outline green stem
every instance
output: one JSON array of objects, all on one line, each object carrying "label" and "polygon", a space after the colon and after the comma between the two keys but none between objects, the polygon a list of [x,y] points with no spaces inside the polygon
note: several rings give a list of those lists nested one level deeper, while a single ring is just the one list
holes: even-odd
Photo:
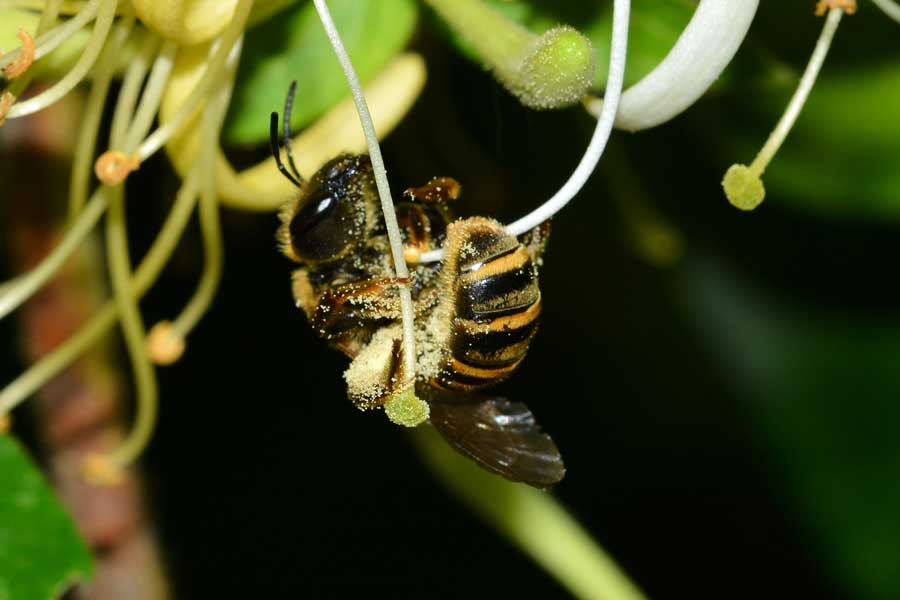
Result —
[{"label": "green stem", "polygon": [[573,105],[582,99],[589,91],[592,84],[595,65],[594,51],[588,39],[570,27],[555,27],[538,36],[489,7],[481,0],[425,0],[478,54],[493,71],[498,80],[525,105],[537,109],[555,109]]},{"label": "green stem", "polygon": [[413,438],[421,450],[421,454],[437,476],[473,510],[552,575],[577,598],[588,600],[645,600],[645,596],[628,578],[609,556],[571,516],[549,494],[521,484],[511,482],[482,469],[453,451],[431,427],[420,427],[413,432]]}]

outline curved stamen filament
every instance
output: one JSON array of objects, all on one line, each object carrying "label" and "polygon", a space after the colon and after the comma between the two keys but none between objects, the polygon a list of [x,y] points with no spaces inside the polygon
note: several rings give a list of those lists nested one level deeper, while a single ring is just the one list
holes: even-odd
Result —
[{"label": "curved stamen filament", "polygon": [[160,38],[156,35],[149,32],[143,35],[143,39],[139,49],[134,58],[129,62],[117,97],[110,130],[110,144],[111,148],[115,147],[111,140],[124,140],[130,123],[132,119],[144,79],[156,54],[160,44]]},{"label": "curved stamen filament", "polygon": [[83,53],[74,66],[62,79],[50,88],[34,97],[12,106],[7,113],[7,118],[16,118],[31,114],[43,109],[59,100],[75,87],[85,76],[94,64],[103,47],[115,16],[117,0],[107,0],[102,3],[88,44]]},{"label": "curved stamen filament", "polygon": [[119,24],[111,34],[103,53],[94,72],[91,87],[84,109],[72,161],[72,171],[70,183],[69,212],[70,221],[75,219],[82,209],[87,197],[93,159],[99,128],[108,91],[117,66],[121,58],[120,52],[131,30],[135,19],[131,18]]},{"label": "curved stamen filament", "polygon": [[752,210],[761,203],[765,195],[765,190],[760,177],[781,146],[797,119],[810,93],[823,64],[840,21],[844,13],[844,8],[830,8],[825,23],[809,62],[797,88],[784,113],[762,148],[749,166],[737,164],[730,167],[723,181],[723,188],[731,204],[742,210]]},{"label": "curved stamen filament", "polygon": [[[0,391],[0,415],[6,414],[54,377],[93,344],[100,340],[107,331],[118,321],[118,306],[113,300],[108,300],[91,319],[74,334]],[[177,195],[173,206],[156,239],[130,280],[129,291],[135,301],[139,300],[149,289],[157,279],[166,263],[174,251],[185,229],[196,204],[200,171],[195,169],[188,174]]]},{"label": "curved stamen filament", "polygon": [[174,320],[168,333],[173,339],[184,340],[210,306],[220,281],[223,268],[223,249],[222,234],[219,219],[219,207],[215,169],[218,147],[218,139],[230,99],[236,66],[232,64],[227,81],[210,101],[204,113],[201,138],[200,155],[197,162],[203,175],[199,208],[199,219],[203,242],[205,258],[204,270],[196,291],[180,315]]},{"label": "curved stamen filament", "polygon": [[129,355],[135,380],[136,407],[134,425],[121,446],[111,452],[108,456],[112,463],[122,466],[132,462],[146,446],[156,421],[158,390],[153,366],[147,355],[144,343],[145,333],[143,322],[139,309],[130,289],[131,270],[128,247],[124,205],[123,186],[101,188],[101,193],[111,195],[110,204],[106,217],[106,243],[111,285],[127,350]]},{"label": "curved stamen filament", "polygon": [[158,109],[167,83],[173,67],[177,46],[173,41],[164,42],[152,69],[133,120],[125,138],[125,148],[135,148],[148,133]]},{"label": "curved stamen filament", "polygon": [[[567,204],[581,189],[596,167],[608,141],[615,119],[624,79],[625,60],[627,53],[628,29],[630,10],[630,0],[615,0],[613,12],[613,29],[608,81],[603,108],[590,142],[580,162],[568,180],[556,194],[535,210],[507,226],[507,231],[513,235],[520,235],[550,218]],[[421,254],[419,262],[431,262],[439,260],[443,257],[443,250],[437,250]]]},{"label": "curved stamen filament", "polygon": [[97,191],[88,203],[58,245],[32,270],[4,284],[0,293],[0,319],[6,316],[26,300],[46,283],[59,269],[81,244],[99,220],[107,207],[107,197]]},{"label": "curved stamen filament", "polygon": [[252,0],[240,0],[235,10],[233,18],[218,41],[218,47],[209,62],[206,70],[194,89],[170,120],[161,126],[142,143],[138,149],[138,154],[142,162],[166,144],[171,137],[180,130],[184,123],[194,110],[207,96],[211,88],[220,81],[222,71],[226,66],[226,60],[232,61],[236,59],[237,51],[236,45],[241,34],[252,5]]},{"label": "curved stamen filament", "polygon": [[[396,277],[408,281],[409,274],[403,251],[402,239],[395,213],[386,171],[377,136],[359,80],[324,0],[313,0],[318,14],[347,80],[365,135],[389,239]],[[405,404],[416,404],[416,398],[408,392],[415,382],[416,366],[414,327],[414,313],[410,289],[408,283],[400,283],[398,287],[403,328],[403,348],[404,364],[403,375],[409,382],[402,397]],[[424,421],[428,416],[427,405],[418,399],[420,410],[418,414]]]}]

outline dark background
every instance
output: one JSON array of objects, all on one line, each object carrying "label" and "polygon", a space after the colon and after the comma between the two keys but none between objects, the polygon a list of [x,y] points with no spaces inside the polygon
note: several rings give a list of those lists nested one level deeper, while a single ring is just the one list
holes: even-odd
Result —
[{"label": "dark background", "polygon": [[[900,291],[886,260],[900,249],[894,225],[823,220],[769,202],[751,216],[737,212],[724,201],[718,181],[734,157],[712,153],[700,136],[726,135],[703,127],[723,115],[758,133],[760,145],[772,121],[756,113],[740,87],[715,94],[676,122],[639,135],[614,133],[610,161],[556,221],[540,279],[544,302],[542,326],[520,371],[497,391],[529,405],[563,452],[569,473],[554,493],[651,598],[863,597],[851,585],[792,480],[796,473],[783,460],[767,413],[739,383],[706,330],[711,324],[695,299],[704,277],[739,278],[750,290],[791,304],[850,314],[894,315]],[[275,215],[255,216],[222,211],[228,263],[216,302],[189,339],[188,352],[176,366],[160,368],[161,414],[159,428],[144,461],[166,562],[179,598],[258,597],[513,597],[567,598],[563,588],[458,503],[424,467],[404,432],[378,414],[360,414],[346,399],[342,373],[347,361],[314,336],[290,296],[290,263],[275,250]],[[428,35],[427,27],[415,42],[429,63],[429,86],[411,114],[383,145],[394,192],[437,175],[452,175],[464,185],[459,214],[488,214],[507,221],[553,194],[576,164],[595,124],[581,109],[539,114],[524,110],[479,69]],[[645,196],[684,239],[684,255],[672,266],[655,266],[634,251],[623,197],[609,193],[618,165],[634,172]],[[134,176],[129,203],[129,222],[150,225],[132,229],[135,257],[149,244],[177,184],[165,161],[156,158]],[[193,289],[203,258],[198,241],[191,236],[143,304],[148,323],[176,314]],[[816,36],[816,23],[776,47],[783,59],[800,68]],[[852,36],[835,48],[838,63],[852,51]]]}]

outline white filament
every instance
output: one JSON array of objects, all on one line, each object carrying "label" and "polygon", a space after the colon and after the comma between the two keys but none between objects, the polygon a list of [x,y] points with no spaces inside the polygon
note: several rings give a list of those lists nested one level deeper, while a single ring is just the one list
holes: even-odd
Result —
[{"label": "white filament", "polygon": [[898,4],[892,0],[871,0],[877,6],[887,15],[894,20],[900,23],[900,4]]},{"label": "white filament", "polygon": [[[614,5],[610,63],[604,104],[590,142],[580,162],[570,177],[557,193],[535,210],[507,226],[507,232],[516,236],[528,231],[551,217],[568,203],[582,188],[596,167],[605,149],[615,120],[623,85],[630,16],[630,0],[615,0]],[[432,262],[443,259],[443,250],[439,249],[421,254],[420,262]]]}]

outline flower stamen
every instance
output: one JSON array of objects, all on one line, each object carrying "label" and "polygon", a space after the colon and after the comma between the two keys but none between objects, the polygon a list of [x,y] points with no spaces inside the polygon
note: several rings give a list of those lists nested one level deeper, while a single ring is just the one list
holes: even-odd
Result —
[{"label": "flower stamen", "polygon": [[797,88],[784,113],[762,148],[750,165],[735,164],[730,167],[723,178],[722,185],[729,202],[738,209],[747,211],[755,209],[765,198],[765,189],[761,176],[781,146],[797,119],[805,103],[821,69],[842,16],[847,8],[843,6],[846,0],[830,0],[840,5],[830,9],[821,33],[809,62]]},{"label": "flower stamen", "polygon": [[819,0],[815,9],[815,15],[822,17],[829,9],[842,9],[846,14],[851,15],[857,11],[857,4],[856,0]]},{"label": "flower stamen", "polygon": [[140,158],[138,154],[134,153],[129,156],[123,152],[115,150],[110,150],[103,153],[97,160],[94,168],[96,176],[103,184],[111,186],[118,185],[125,181],[129,174],[139,168],[140,164]]},{"label": "flower stamen", "polygon": [[17,31],[17,36],[22,43],[21,49],[18,55],[13,62],[3,67],[3,74],[6,79],[12,80],[24,74],[33,63],[35,54],[35,46],[33,37],[25,30],[21,28]]}]

